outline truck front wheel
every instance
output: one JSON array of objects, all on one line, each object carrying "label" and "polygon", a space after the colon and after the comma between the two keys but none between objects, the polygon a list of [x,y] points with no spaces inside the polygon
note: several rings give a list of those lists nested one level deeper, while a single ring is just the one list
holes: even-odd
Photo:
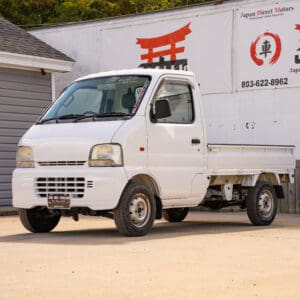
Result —
[{"label": "truck front wheel", "polygon": [[247,214],[251,222],[255,225],[259,226],[270,225],[273,221],[276,215],[278,202],[277,198],[276,193],[272,185],[266,182],[258,182],[255,187],[249,189],[248,194],[246,201]]},{"label": "truck front wheel", "polygon": [[133,182],[129,184],[123,193],[121,197],[120,201],[118,205],[114,210],[114,220],[118,230],[123,234],[127,236],[142,236],[148,233],[152,227],[155,218],[156,212],[156,207],[154,195],[152,193],[146,186],[139,184]]},{"label": "truck front wheel", "polygon": [[163,213],[164,219],[168,221],[169,222],[179,222],[183,221],[186,217],[189,211],[189,208],[170,208],[172,209],[167,209],[163,211]]},{"label": "truck front wheel", "polygon": [[52,230],[56,227],[59,222],[61,216],[57,213],[54,213],[48,210],[48,208],[44,207],[35,207],[37,208],[27,209],[20,209],[18,210],[20,219],[24,227],[31,232],[36,233],[50,232]]}]

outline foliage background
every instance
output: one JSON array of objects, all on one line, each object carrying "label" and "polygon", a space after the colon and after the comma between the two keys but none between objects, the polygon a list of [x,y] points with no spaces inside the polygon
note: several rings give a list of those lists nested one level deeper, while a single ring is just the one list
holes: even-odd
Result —
[{"label": "foliage background", "polygon": [[146,12],[195,4],[208,3],[222,3],[222,0],[71,0],[0,0],[0,15],[11,21],[13,23],[27,27],[37,26],[45,24],[52,24],[90,20],[137,13]]}]

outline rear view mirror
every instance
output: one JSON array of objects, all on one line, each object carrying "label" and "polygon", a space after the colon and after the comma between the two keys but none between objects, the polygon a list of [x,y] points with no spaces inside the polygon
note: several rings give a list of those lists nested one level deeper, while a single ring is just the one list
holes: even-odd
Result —
[{"label": "rear view mirror", "polygon": [[160,99],[155,102],[155,113],[154,115],[155,119],[159,119],[166,118],[170,116],[171,116],[171,111],[169,101],[166,99]]}]

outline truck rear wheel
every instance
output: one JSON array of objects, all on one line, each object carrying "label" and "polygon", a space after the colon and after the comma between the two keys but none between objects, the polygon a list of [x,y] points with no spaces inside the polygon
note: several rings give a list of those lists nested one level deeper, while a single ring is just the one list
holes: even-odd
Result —
[{"label": "truck rear wheel", "polygon": [[182,222],[186,217],[189,211],[189,208],[172,208],[170,209],[166,209],[163,211],[163,215],[164,219],[168,221],[169,222]]},{"label": "truck rear wheel", "polygon": [[37,208],[27,209],[20,209],[18,210],[20,219],[24,227],[29,231],[34,233],[38,233],[49,232],[55,228],[59,222],[61,216],[57,213],[53,213],[50,211],[45,207],[35,207]]},{"label": "truck rear wheel", "polygon": [[248,194],[246,201],[247,214],[251,222],[255,225],[259,226],[270,225],[273,221],[276,215],[278,202],[277,198],[276,193],[272,185],[266,182],[258,182],[255,187],[249,189]]},{"label": "truck rear wheel", "polygon": [[114,220],[116,225],[119,232],[127,236],[142,236],[148,233],[152,227],[155,218],[156,212],[156,204],[154,196],[149,189],[145,186],[140,184],[134,183],[130,183],[125,190],[122,195],[120,201],[118,205],[114,210]]}]

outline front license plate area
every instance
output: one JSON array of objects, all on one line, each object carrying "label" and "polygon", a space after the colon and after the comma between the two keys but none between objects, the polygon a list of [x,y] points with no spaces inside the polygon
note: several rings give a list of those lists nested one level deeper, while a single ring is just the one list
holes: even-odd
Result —
[{"label": "front license plate area", "polygon": [[70,208],[70,196],[68,195],[64,195],[58,194],[60,195],[54,194],[49,194],[48,197],[48,207],[52,209],[66,209]]}]

